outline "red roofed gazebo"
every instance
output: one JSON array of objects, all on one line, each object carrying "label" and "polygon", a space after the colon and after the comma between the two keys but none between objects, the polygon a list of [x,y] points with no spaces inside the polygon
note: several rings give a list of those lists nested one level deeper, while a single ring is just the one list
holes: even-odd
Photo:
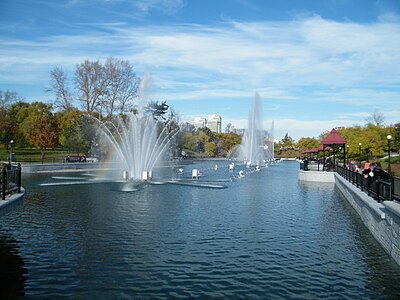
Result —
[{"label": "red roofed gazebo", "polygon": [[[325,151],[329,151],[333,149],[332,148],[328,146],[325,146],[321,143],[319,147],[317,148],[318,154],[319,157],[319,152],[323,152],[323,169],[325,165]],[[318,172],[320,169],[320,161],[318,158]]]},{"label": "red roofed gazebo", "polygon": [[339,145],[343,145],[347,144],[347,141],[334,129],[332,129],[328,136],[322,141],[322,145],[325,146]]},{"label": "red roofed gazebo", "polygon": [[[326,138],[322,141],[322,145],[323,147],[328,146],[332,147],[334,156],[335,158],[335,148],[343,146],[344,156],[344,167],[346,163],[346,149],[345,144],[346,146],[347,142],[336,130],[337,129],[332,129],[331,131]],[[334,165],[335,167],[335,162]]]},{"label": "red roofed gazebo", "polygon": [[319,150],[315,147],[314,147],[308,151],[311,153],[317,153],[318,151]]},{"label": "red roofed gazebo", "polygon": [[324,147],[324,145],[322,144],[317,148],[318,152],[327,151],[331,150],[332,149],[328,146]]}]

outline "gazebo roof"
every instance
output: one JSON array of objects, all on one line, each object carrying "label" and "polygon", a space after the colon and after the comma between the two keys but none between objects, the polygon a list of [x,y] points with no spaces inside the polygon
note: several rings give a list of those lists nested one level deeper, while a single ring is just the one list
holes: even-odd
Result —
[{"label": "gazebo roof", "polygon": [[331,150],[331,147],[327,146],[323,147],[325,146],[322,144],[316,149],[319,151],[327,151]]},{"label": "gazebo roof", "polygon": [[314,147],[308,151],[311,153],[315,153],[318,152],[318,149],[315,147]]},{"label": "gazebo roof", "polygon": [[343,145],[347,144],[347,141],[334,129],[332,129],[328,136],[322,141],[322,145],[324,146],[329,145]]}]

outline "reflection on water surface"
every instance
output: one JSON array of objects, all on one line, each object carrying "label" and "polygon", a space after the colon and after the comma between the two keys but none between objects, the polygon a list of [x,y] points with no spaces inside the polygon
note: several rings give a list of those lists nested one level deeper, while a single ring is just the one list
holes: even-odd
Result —
[{"label": "reflection on water surface", "polygon": [[[364,298],[393,299],[400,295],[400,268],[386,255],[361,222],[357,215],[331,184],[309,184],[299,182],[297,178],[298,163],[286,162],[230,180],[233,174],[220,161],[218,170],[213,170],[214,162],[202,162],[184,167],[187,176],[194,167],[203,170],[203,177],[198,181],[224,185],[224,189],[172,184],[141,184],[133,191],[122,191],[120,183],[87,184],[55,186],[39,186],[39,184],[63,181],[46,174],[31,175],[24,177],[24,185],[27,191],[24,202],[17,210],[0,219],[0,252],[12,257],[13,280],[15,288],[9,289],[17,297],[24,294],[28,297],[71,298],[173,298],[177,297],[279,299],[301,298],[312,299]],[[175,169],[168,169],[156,180],[181,179]],[[56,174],[60,177],[80,177],[84,174]]]}]

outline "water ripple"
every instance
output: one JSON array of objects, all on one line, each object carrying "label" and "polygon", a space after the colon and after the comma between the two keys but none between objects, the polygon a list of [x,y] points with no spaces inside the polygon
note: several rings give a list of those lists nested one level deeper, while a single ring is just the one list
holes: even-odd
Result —
[{"label": "water ripple", "polygon": [[195,188],[187,186],[149,185],[141,187],[134,193],[125,193],[110,185],[39,188],[36,183],[48,180],[44,175],[32,178],[26,186],[29,191],[22,206],[2,219],[0,230],[15,239],[17,244],[6,242],[22,260],[27,271],[23,288],[26,298],[123,299],[208,298],[223,299],[397,299],[400,294],[400,270],[373,239],[351,208],[331,186],[299,183],[297,179],[297,164],[274,166],[229,184],[225,190]]}]

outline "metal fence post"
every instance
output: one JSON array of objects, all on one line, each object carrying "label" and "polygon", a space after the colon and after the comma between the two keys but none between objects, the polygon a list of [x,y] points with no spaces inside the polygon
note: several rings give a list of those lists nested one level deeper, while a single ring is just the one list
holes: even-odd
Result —
[{"label": "metal fence post", "polygon": [[393,200],[394,188],[394,176],[390,174],[390,180],[389,195],[389,200],[391,201]]},{"label": "metal fence post", "polygon": [[3,167],[2,178],[2,200],[5,200],[6,190],[6,166]]},{"label": "metal fence post", "polygon": [[[378,178],[376,181],[376,192],[377,202],[379,203],[381,202],[380,197],[380,181]],[[384,192],[383,194],[382,192],[383,196],[382,203],[384,200]]]},{"label": "metal fence post", "polygon": [[21,180],[22,182],[21,178],[22,168],[20,163],[18,163],[17,171],[17,175],[18,193],[22,192],[21,191],[21,185],[22,184]]}]

